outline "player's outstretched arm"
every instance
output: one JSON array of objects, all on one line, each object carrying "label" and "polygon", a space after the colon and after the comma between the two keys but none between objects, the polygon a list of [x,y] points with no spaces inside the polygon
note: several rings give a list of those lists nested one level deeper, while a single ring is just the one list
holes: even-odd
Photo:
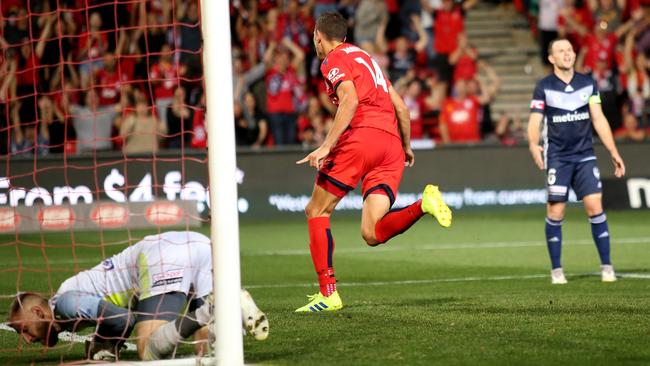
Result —
[{"label": "player's outstretched arm", "polygon": [[591,103],[589,106],[593,125],[600,139],[610,153],[611,155],[612,162],[615,168],[615,176],[619,178],[625,176],[625,165],[618,151],[607,119],[602,110],[601,104],[597,103]]},{"label": "player's outstretched arm", "polygon": [[544,161],[542,155],[543,151],[543,147],[539,145],[540,132],[540,128],[541,122],[543,118],[543,114],[535,112],[530,114],[527,133],[528,137],[529,144],[529,148],[534,161],[537,166],[540,170],[545,170]]},{"label": "player's outstretched arm", "polygon": [[410,116],[409,111],[402,98],[392,86],[389,86],[389,92],[391,101],[395,109],[399,130],[401,135],[403,148],[405,153],[405,164],[410,167],[413,166],[415,161],[414,154],[411,148],[410,137]]},{"label": "player's outstretched arm", "polygon": [[356,111],[358,104],[358,98],[354,84],[352,81],[347,80],[340,83],[336,91],[339,102],[338,108],[335,116],[333,125],[327,135],[324,141],[320,147],[302,159],[296,162],[296,164],[302,164],[308,161],[310,166],[319,169],[324,159],[328,156],[331,149],[336,143],[341,135],[348,127]]}]

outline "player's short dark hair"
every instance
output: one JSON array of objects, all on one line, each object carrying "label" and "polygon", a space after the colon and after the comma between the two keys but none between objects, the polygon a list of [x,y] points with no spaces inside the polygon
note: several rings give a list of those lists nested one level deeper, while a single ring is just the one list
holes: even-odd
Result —
[{"label": "player's short dark hair", "polygon": [[347,33],[347,21],[340,13],[336,12],[327,12],[318,17],[316,22],[315,29],[325,36],[329,40],[344,41],[346,37]]},{"label": "player's short dark hair", "polygon": [[569,39],[564,37],[558,37],[560,38],[556,38],[549,42],[547,50],[548,55],[551,55],[552,53],[552,48],[555,43],[561,41],[566,41],[570,43],[571,43]]}]

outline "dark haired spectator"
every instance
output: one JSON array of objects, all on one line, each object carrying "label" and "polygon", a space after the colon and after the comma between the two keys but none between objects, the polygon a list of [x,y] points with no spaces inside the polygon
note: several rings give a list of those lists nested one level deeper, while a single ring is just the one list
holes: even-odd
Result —
[{"label": "dark haired spectator", "polygon": [[419,53],[423,51],[427,43],[427,36],[422,27],[418,16],[413,16],[410,25],[416,30],[419,37],[418,41],[413,44],[410,42],[406,36],[399,36],[395,41],[394,51],[389,53],[390,64],[389,65],[389,71],[390,79],[396,82],[398,80],[404,76],[407,72],[416,68],[417,57]]},{"label": "dark haired spectator", "polygon": [[235,103],[236,139],[237,146],[250,146],[253,148],[260,148],[266,140],[268,133],[268,124],[266,119],[262,112],[257,107],[255,98],[251,92],[246,92],[243,98],[243,103]]},{"label": "dark haired spectator", "polygon": [[167,131],[168,135],[167,140],[167,148],[178,149],[190,146],[191,142],[193,111],[186,104],[186,95],[185,91],[182,87],[178,87],[175,91],[172,103],[167,108],[166,117]]}]

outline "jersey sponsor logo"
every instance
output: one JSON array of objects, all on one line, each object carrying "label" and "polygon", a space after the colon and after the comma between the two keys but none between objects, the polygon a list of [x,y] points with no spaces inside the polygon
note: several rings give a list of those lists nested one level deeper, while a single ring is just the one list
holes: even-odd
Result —
[{"label": "jersey sponsor logo", "polygon": [[20,221],[20,216],[16,214],[14,210],[10,208],[2,208],[0,211],[0,232],[6,232],[15,231],[19,227]]},{"label": "jersey sponsor logo", "polygon": [[567,186],[552,185],[548,187],[548,191],[549,195],[563,196],[567,194],[568,188]]},{"label": "jersey sponsor logo", "polygon": [[470,113],[466,110],[459,110],[453,112],[450,117],[450,121],[455,124],[460,124],[468,122],[470,118]]},{"label": "jersey sponsor logo", "polygon": [[567,113],[563,115],[556,115],[552,117],[552,122],[554,123],[577,122],[588,120],[590,119],[590,113],[588,112],[582,112],[580,113],[576,111],[576,112],[571,113]]},{"label": "jersey sponsor logo", "polygon": [[114,264],[111,258],[109,258],[102,261],[101,265],[104,270],[107,271],[114,269]]},{"label": "jersey sponsor logo", "polygon": [[545,106],[545,105],[544,101],[540,100],[532,100],[531,103],[530,108],[533,109],[539,109],[543,110]]},{"label": "jersey sponsor logo", "polygon": [[329,81],[333,84],[341,78],[345,76],[345,74],[344,73],[340,73],[340,69],[335,67],[336,68],[332,68],[328,73],[327,77]]},{"label": "jersey sponsor logo", "polygon": [[71,208],[58,206],[59,207],[45,207],[38,212],[38,220],[42,228],[48,230],[58,230],[71,228],[75,221],[75,216],[74,212]]},{"label": "jersey sponsor logo", "polygon": [[151,224],[159,226],[164,226],[175,225],[181,222],[184,212],[180,206],[172,202],[156,202],[147,207],[145,214],[145,219]]},{"label": "jersey sponsor logo", "polygon": [[127,207],[116,204],[108,203],[106,204],[101,204],[94,207],[90,215],[91,220],[100,227],[105,228],[113,228],[122,227],[127,224],[130,213]]},{"label": "jersey sponsor logo", "polygon": [[178,269],[176,270],[172,270],[161,273],[155,274],[152,277],[152,287],[153,287],[183,282],[182,281],[184,273],[184,269]]}]

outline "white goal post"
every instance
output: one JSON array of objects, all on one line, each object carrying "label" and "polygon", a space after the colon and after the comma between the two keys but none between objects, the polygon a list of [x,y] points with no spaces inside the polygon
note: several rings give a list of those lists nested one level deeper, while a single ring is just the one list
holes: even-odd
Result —
[{"label": "white goal post", "polygon": [[211,232],[213,264],[213,285],[215,325],[213,329],[216,339],[213,349],[216,365],[243,366],[243,346],[241,318],[240,291],[241,285],[237,198],[236,165],[232,81],[232,60],[229,9],[229,2],[222,0],[202,0],[201,5],[201,21],[203,37],[203,65],[206,97],[208,134],[208,159],[210,194]]}]

